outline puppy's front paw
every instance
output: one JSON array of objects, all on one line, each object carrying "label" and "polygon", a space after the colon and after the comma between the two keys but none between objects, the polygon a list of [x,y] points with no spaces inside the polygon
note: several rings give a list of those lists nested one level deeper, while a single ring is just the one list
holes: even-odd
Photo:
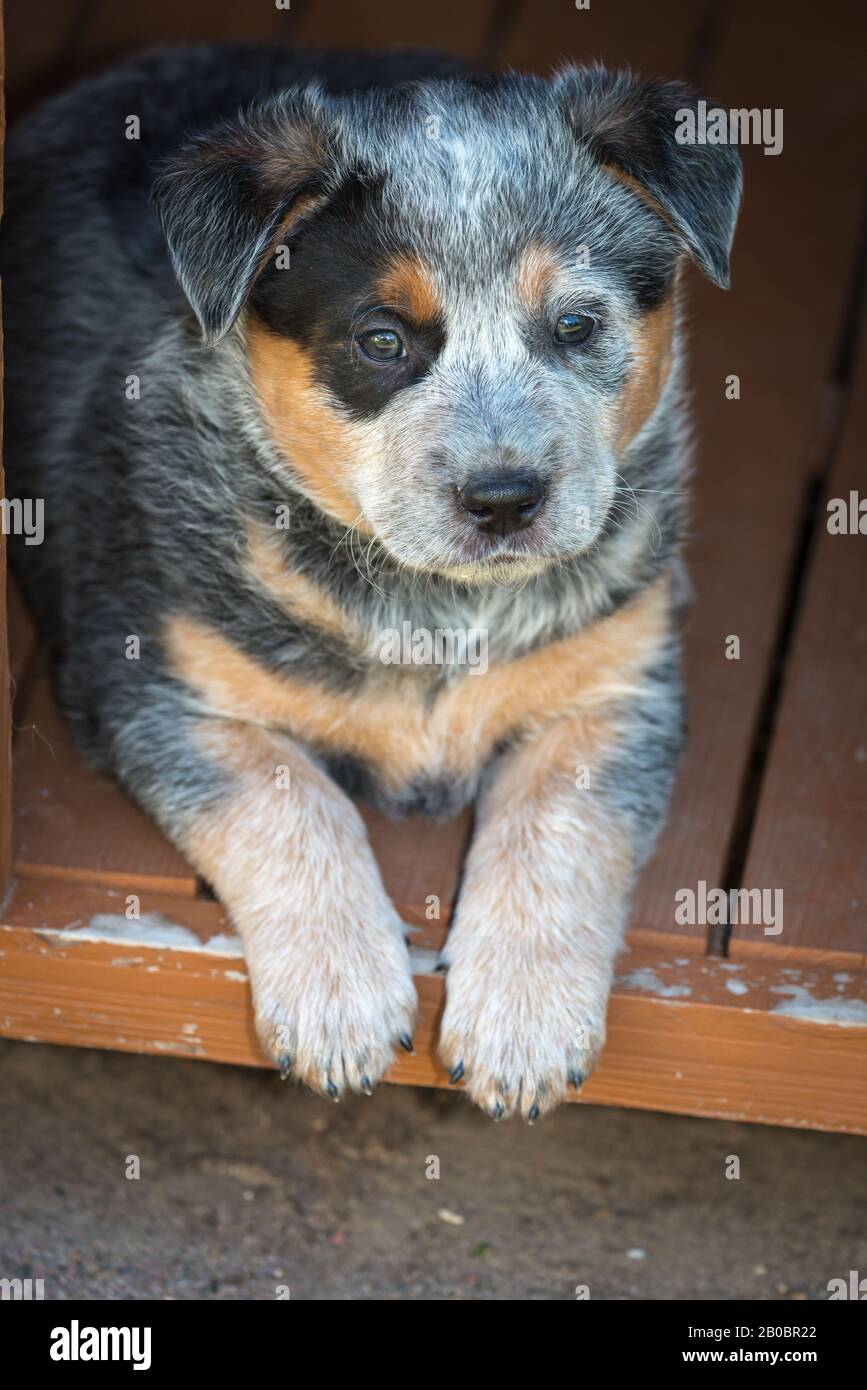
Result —
[{"label": "puppy's front paw", "polygon": [[345,901],[312,906],[303,920],[275,921],[246,935],[246,948],[253,989],[256,1025],[264,1049],[280,1067],[282,1075],[302,1081],[321,1094],[337,1101],[345,1088],[368,1093],[390,1065],[398,1044],[410,1049],[417,1002],[402,925],[388,902],[379,903],[376,910]]},{"label": "puppy's front paw", "polygon": [[544,939],[535,925],[497,928],[466,923],[459,926],[447,952],[447,1003],[440,1035],[439,1053],[455,1081],[463,1079],[473,1100],[496,1120],[517,1112],[531,1123],[540,1115],[557,1106],[570,1084],[578,1088],[593,1069],[604,1043],[609,974],[595,962],[589,964],[574,941]]}]

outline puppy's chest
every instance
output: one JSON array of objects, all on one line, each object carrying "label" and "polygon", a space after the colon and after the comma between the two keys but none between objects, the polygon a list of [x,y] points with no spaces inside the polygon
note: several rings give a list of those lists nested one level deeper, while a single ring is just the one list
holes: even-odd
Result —
[{"label": "puppy's chest", "polygon": [[582,635],[545,645],[513,660],[469,661],[448,666],[415,661],[366,661],[357,680],[338,683],[319,678],[302,664],[282,673],[261,663],[217,630],[189,617],[176,617],[169,626],[166,645],[174,673],[193,689],[207,713],[255,722],[292,735],[322,757],[338,781],[395,813],[449,814],[473,797],[481,770],[499,748],[573,707],[600,673]]},{"label": "puppy's chest", "polygon": [[668,582],[664,578],[611,616],[513,658],[492,652],[490,661],[475,658],[445,665],[424,659],[432,653],[394,649],[390,663],[374,655],[360,633],[353,678],[337,681],[320,665],[321,676],[306,660],[294,661],[288,669],[270,661],[266,665],[214,627],[188,615],[172,618],[165,636],[171,670],[193,690],[204,713],[253,722],[294,736],[324,761],[338,781],[395,814],[451,814],[474,795],[481,772],[498,750],[555,720],[594,711],[633,692],[646,664],[655,658],[665,640],[669,623]]},{"label": "puppy's chest", "polygon": [[566,653],[544,649],[515,661],[496,661],[486,665],[374,664],[359,682],[342,691],[314,683],[303,688],[283,678],[273,692],[279,725],[309,743],[326,761],[337,780],[389,810],[401,813],[449,814],[473,797],[481,771],[498,749],[568,706],[571,695]]},{"label": "puppy's chest", "polygon": [[442,669],[419,667],[373,671],[347,699],[346,706],[328,741],[316,738],[319,749],[336,746],[337,756],[329,759],[333,774],[351,790],[357,790],[387,809],[404,814],[452,814],[474,796],[481,771],[497,750],[531,727],[541,715],[539,693],[527,679],[519,684],[510,663],[480,667]]}]

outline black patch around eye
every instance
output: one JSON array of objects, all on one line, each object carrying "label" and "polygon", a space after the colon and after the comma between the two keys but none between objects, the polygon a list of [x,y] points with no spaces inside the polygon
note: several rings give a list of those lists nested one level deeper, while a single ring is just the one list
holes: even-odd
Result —
[{"label": "black patch around eye", "polygon": [[[441,323],[409,324],[388,313],[388,322],[364,311],[364,305],[373,308],[377,301],[376,288],[392,257],[406,249],[395,245],[383,249],[382,234],[384,219],[378,189],[348,185],[329,205],[300,226],[298,233],[287,241],[289,265],[281,269],[273,255],[256,284],[249,300],[252,309],[272,332],[295,339],[311,357],[321,382],[356,418],[378,413],[398,391],[414,384],[431,370],[446,338]],[[357,348],[357,334],[378,327],[393,327],[405,344],[406,356],[387,364],[366,360]]]}]

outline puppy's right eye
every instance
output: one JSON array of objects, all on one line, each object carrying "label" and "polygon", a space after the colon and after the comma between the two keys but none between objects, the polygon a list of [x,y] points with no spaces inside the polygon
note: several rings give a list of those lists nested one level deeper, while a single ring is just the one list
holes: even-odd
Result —
[{"label": "puppy's right eye", "polygon": [[569,346],[581,345],[588,340],[596,328],[596,321],[589,315],[579,312],[567,312],[560,316],[556,322],[554,337],[557,342]]},{"label": "puppy's right eye", "polygon": [[390,362],[395,361],[405,355],[405,349],[401,339],[397,333],[390,329],[374,329],[359,336],[357,340],[362,351],[367,357],[376,362]]}]

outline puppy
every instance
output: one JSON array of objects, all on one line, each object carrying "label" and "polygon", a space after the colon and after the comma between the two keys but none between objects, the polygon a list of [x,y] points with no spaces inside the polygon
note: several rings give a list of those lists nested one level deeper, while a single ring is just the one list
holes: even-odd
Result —
[{"label": "puppy", "polygon": [[46,499],[46,543],[17,551],[24,585],[56,652],[58,695],[84,752],[140,801],[217,892],[244,938],[261,1045],[283,1071],[336,1100],[346,1088],[368,1092],[412,1034],[416,1003],[405,941],[350,795],[391,813],[448,817],[475,801],[477,825],[445,954],[447,998],[439,1045],[444,1064],[488,1113],[536,1119],[590,1072],[603,1046],[607,1000],[633,882],[663,819],[683,732],[675,616],[686,445],[679,270],[687,257],[723,286],[740,195],[740,159],[728,145],[678,144],[676,113],[695,104],[688,90],[594,68],[480,79],[430,55],[330,57],[271,49],[205,48],[151,53],[49,102],[10,141],[5,248],[9,495]]}]

